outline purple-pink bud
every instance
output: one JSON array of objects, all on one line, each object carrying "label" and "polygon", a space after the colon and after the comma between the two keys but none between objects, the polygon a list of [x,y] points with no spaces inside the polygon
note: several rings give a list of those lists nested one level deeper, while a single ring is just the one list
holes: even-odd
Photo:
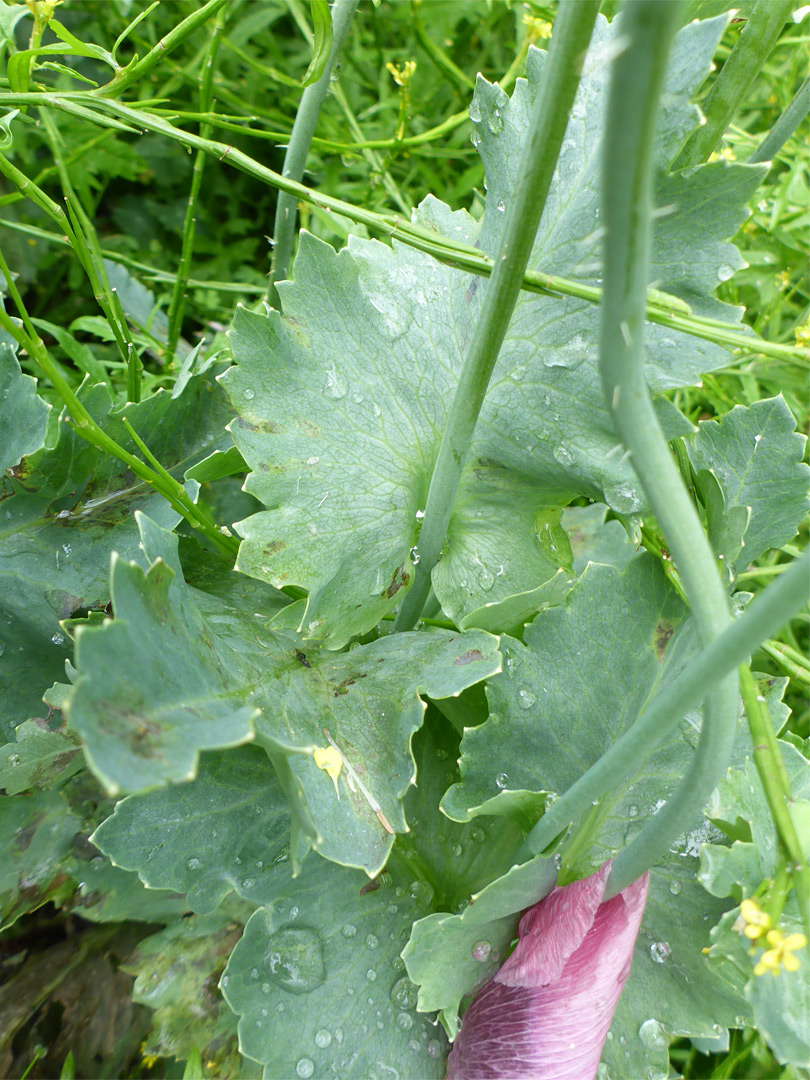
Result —
[{"label": "purple-pink bud", "polygon": [[628,977],[648,890],[647,873],[608,902],[602,900],[611,865],[607,862],[596,874],[553,891],[521,916],[518,945],[492,980],[481,989],[465,1013],[448,1061],[447,1080],[594,1080],[604,1043],[623,985]]}]

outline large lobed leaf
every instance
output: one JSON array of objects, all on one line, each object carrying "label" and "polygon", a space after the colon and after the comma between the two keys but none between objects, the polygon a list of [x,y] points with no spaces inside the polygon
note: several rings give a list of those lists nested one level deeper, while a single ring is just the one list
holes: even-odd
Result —
[{"label": "large lobed leaf", "polygon": [[[69,704],[70,721],[83,739],[89,763],[111,791],[134,791],[190,780],[196,775],[199,750],[238,745],[256,736],[272,759],[293,811],[293,854],[296,865],[311,845],[331,859],[376,873],[384,866],[395,833],[408,830],[401,803],[416,773],[409,742],[422,723],[425,707],[422,695],[449,697],[501,669],[497,639],[481,631],[455,633],[443,630],[387,636],[339,655],[308,646],[278,618],[267,626],[266,612],[255,612],[255,597],[222,599],[190,587],[183,581],[175,537],[141,516],[144,551],[153,562],[146,574],[136,564],[114,559],[112,593],[116,619],[101,626],[78,629],[76,665],[81,673]],[[338,746],[342,766],[334,781],[314,759],[317,750],[334,754]],[[208,793],[213,802],[224,793]]]},{"label": "large lobed leaf", "polygon": [[[303,585],[310,595],[299,624],[302,633],[336,647],[374,625],[410,588],[427,487],[464,355],[487,284],[409,248],[352,238],[341,253],[303,233],[291,283],[280,284],[283,314],[237,312],[232,338],[237,365],[223,377],[239,415],[231,429],[251,471],[246,487],[268,508],[241,523],[240,570],[280,586]],[[597,308],[577,299],[522,294],[502,348],[480,419],[433,585],[443,609],[458,621],[489,605],[486,626],[497,627],[497,605],[516,595],[530,593],[571,562],[557,527],[557,511],[579,493],[602,499],[623,515],[642,509],[636,475],[623,455],[605,406],[597,368]],[[761,169],[721,162],[675,176],[663,172],[700,116],[689,100],[706,73],[725,19],[687,25],[678,35],[672,56],[658,137],[659,186],[653,273],[658,287],[687,300],[696,310],[735,322],[740,315],[710,295],[743,261],[725,238],[734,234],[745,214],[744,204],[761,177]],[[601,281],[598,176],[609,63],[621,25],[599,19],[530,265],[594,285]],[[484,160],[488,192],[482,221],[428,198],[414,215],[420,226],[495,254],[503,226],[504,209],[517,175],[532,102],[542,87],[546,55],[530,49],[526,81],[519,80],[512,98],[480,78],[472,104],[473,140]],[[654,392],[688,384],[725,361],[724,350],[655,325],[646,330],[647,377]],[[690,427],[666,401],[661,413],[668,434],[683,434]]]}]

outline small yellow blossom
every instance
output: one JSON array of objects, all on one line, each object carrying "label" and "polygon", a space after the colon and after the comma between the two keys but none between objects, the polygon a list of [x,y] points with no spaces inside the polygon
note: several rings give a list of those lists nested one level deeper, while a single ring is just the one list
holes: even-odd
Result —
[{"label": "small yellow blossom", "polygon": [[416,69],[416,61],[412,60],[407,60],[401,69],[397,67],[391,62],[386,63],[386,67],[397,85],[403,87],[407,86]]},{"label": "small yellow blossom", "polygon": [[790,270],[784,270],[775,275],[775,281],[780,291],[783,291],[789,287],[791,282]]},{"label": "small yellow blossom", "polygon": [[795,333],[795,337],[797,346],[806,348],[810,347],[810,321],[801,326],[796,328]]},{"label": "small yellow blossom", "polygon": [[799,969],[799,959],[793,954],[796,950],[804,948],[807,944],[807,937],[801,933],[795,933],[785,936],[779,929],[771,929],[766,936],[766,940],[770,948],[764,952],[754,968],[754,974],[760,976],[768,972],[773,976],[779,975],[782,969],[792,973]]},{"label": "small yellow blossom", "polygon": [[552,24],[544,19],[527,14],[523,18],[523,22],[527,27],[527,36],[531,42],[537,40],[545,40],[550,38],[552,34]]},{"label": "small yellow blossom", "polygon": [[740,918],[734,926],[752,941],[757,939],[772,928],[772,922],[770,916],[761,909],[757,901],[752,899],[745,899],[740,906]]},{"label": "small yellow blossom", "polygon": [[734,152],[731,147],[725,146],[719,152],[713,151],[709,158],[709,162],[715,162],[719,160],[723,160],[729,162],[736,160]]}]

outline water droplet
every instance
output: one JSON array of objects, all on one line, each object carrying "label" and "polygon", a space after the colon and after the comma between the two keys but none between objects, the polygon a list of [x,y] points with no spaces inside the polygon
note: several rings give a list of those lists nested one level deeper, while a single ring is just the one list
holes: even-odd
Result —
[{"label": "water droplet", "polygon": [[410,560],[413,565],[417,565],[420,561],[420,557],[416,545],[410,549],[409,554]]},{"label": "water droplet", "polygon": [[304,927],[284,927],[270,937],[263,959],[269,981],[289,992],[299,994],[309,993],[321,985],[325,977],[325,968],[323,960],[321,939],[314,930]]},{"label": "water droplet", "polygon": [[482,591],[489,592],[494,585],[495,578],[494,574],[485,568],[478,573],[478,584]]},{"label": "water droplet", "polygon": [[493,134],[498,134],[503,128],[504,124],[499,110],[496,107],[487,119],[487,123],[490,130]]},{"label": "water droplet", "polygon": [[312,456],[306,460],[306,465],[314,466],[318,464],[320,460],[318,456]]},{"label": "water droplet", "polygon": [[553,449],[553,456],[560,464],[567,468],[574,464],[574,458],[570,451],[562,444],[561,444]]},{"label": "water droplet", "polygon": [[477,123],[481,120],[481,116],[480,105],[477,97],[474,97],[471,102],[469,108],[469,116],[470,120]]},{"label": "water droplet", "polygon": [[13,767],[19,765],[21,761],[20,755],[16,753],[13,753],[8,756],[8,763]]},{"label": "water droplet", "polygon": [[507,785],[509,781],[509,776],[505,773],[499,773],[496,778],[495,781],[496,786],[500,789],[504,789]]},{"label": "water droplet", "polygon": [[735,271],[732,267],[724,264],[719,267],[717,273],[718,279],[720,282],[724,282],[730,279],[734,275]]},{"label": "water droplet", "polygon": [[418,993],[418,989],[406,976],[397,980],[391,990],[390,995],[391,1000],[397,1003],[401,1009],[407,1012],[414,1009],[417,1005]]},{"label": "water droplet", "polygon": [[396,914],[398,910],[398,905],[392,903],[387,906],[387,913],[391,915]]},{"label": "water droplet", "polygon": [[369,934],[366,938],[366,944],[368,948],[373,949],[378,946],[379,942],[378,938],[374,934]]},{"label": "water droplet", "polygon": [[455,845],[454,845],[452,849],[452,853],[454,857],[460,857],[463,853],[463,847],[460,843]]},{"label": "water droplet", "polygon": [[332,1041],[332,1034],[326,1029],[321,1029],[316,1032],[314,1041],[318,1048],[323,1049],[329,1046]]},{"label": "water droplet", "polygon": [[377,977],[376,971],[372,968],[367,970],[366,975],[367,980],[370,982],[376,981]]},{"label": "water droplet", "polygon": [[664,963],[670,955],[671,951],[669,945],[665,942],[655,942],[650,947],[650,954],[653,961],[657,963]]},{"label": "water droplet", "polygon": [[250,889],[254,887],[256,883],[255,878],[247,878],[242,881],[242,888],[246,889]]},{"label": "water droplet", "polygon": [[358,393],[354,393],[352,396],[352,400],[357,404],[363,403],[364,398],[363,394]]},{"label": "water droplet", "polygon": [[415,513],[415,517],[417,521],[422,521],[424,518],[424,510],[417,510]]},{"label": "water droplet", "polygon": [[434,1059],[438,1059],[442,1053],[441,1043],[436,1038],[428,1041],[426,1048],[426,1052],[428,1056]]},{"label": "water droplet", "polygon": [[303,1080],[307,1080],[313,1075],[315,1068],[313,1061],[308,1058],[301,1058],[296,1065],[296,1075]]},{"label": "water droplet", "polygon": [[396,1018],[396,1023],[399,1028],[404,1031],[410,1030],[413,1026],[414,1020],[407,1012],[400,1012]]},{"label": "water droplet", "polygon": [[672,895],[676,896],[680,894],[682,890],[682,884],[678,881],[672,881],[669,887],[669,891]]},{"label": "water droplet", "polygon": [[333,399],[340,399],[346,396],[347,390],[347,385],[337,371],[333,368],[326,373],[326,379],[323,391],[326,396]]},{"label": "water droplet", "polygon": [[479,133],[474,129],[471,135],[471,142],[476,148],[480,145],[481,141],[481,137]]},{"label": "water droplet", "polygon": [[271,987],[270,983],[264,982],[261,986],[262,993],[266,994],[270,994]]},{"label": "water droplet", "polygon": [[220,981],[220,984],[223,989],[227,988],[229,981],[229,975],[223,975]]},{"label": "water droplet", "polygon": [[519,690],[518,695],[518,703],[522,709],[530,709],[536,702],[536,696],[529,690],[524,688]]},{"label": "water droplet", "polygon": [[317,535],[317,525],[313,522],[309,522],[306,527],[308,532],[312,535]]},{"label": "water droplet", "polygon": [[246,400],[250,400],[254,399],[255,395],[255,390],[248,388],[243,391],[243,396]]},{"label": "water droplet", "polygon": [[651,1018],[642,1023],[638,1032],[639,1037],[643,1045],[649,1049],[663,1049],[669,1047],[669,1038],[665,1030],[658,1020]]},{"label": "water droplet", "polygon": [[199,870],[202,866],[201,861],[197,858],[190,858],[186,864],[188,869],[194,871]]},{"label": "water droplet", "polygon": [[472,956],[476,961],[483,962],[489,958],[492,950],[491,944],[485,940],[481,940],[474,945],[472,951]]},{"label": "water droplet", "polygon": [[342,929],[343,936],[347,938],[352,938],[356,936],[357,932],[356,927],[352,924],[346,924]]},{"label": "water droplet", "polygon": [[56,645],[62,645],[64,642],[64,635],[60,633],[55,633],[51,638],[52,643]]},{"label": "water droplet", "polygon": [[629,806],[628,813],[631,818],[638,817],[639,809],[637,805],[634,804]]},{"label": "water droplet", "polygon": [[505,212],[505,204],[503,200],[499,200],[496,207],[497,211],[501,213]]},{"label": "water droplet", "polygon": [[475,827],[470,831],[470,838],[472,842],[478,843],[484,840],[484,832],[481,828]]}]

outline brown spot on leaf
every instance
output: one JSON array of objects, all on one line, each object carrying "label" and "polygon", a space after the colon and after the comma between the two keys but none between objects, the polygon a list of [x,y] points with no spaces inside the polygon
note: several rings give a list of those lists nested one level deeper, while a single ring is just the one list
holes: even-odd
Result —
[{"label": "brown spot on leaf", "polygon": [[296,660],[303,666],[307,668],[311,668],[310,662],[308,661],[304,652],[300,650],[295,650],[295,656]]},{"label": "brown spot on leaf", "polygon": [[382,595],[390,599],[402,588],[408,584],[410,580],[410,573],[401,565],[395,571],[388,587]]},{"label": "brown spot on leaf", "polygon": [[672,623],[667,620],[660,620],[656,627],[654,635],[654,643],[657,656],[659,661],[663,660],[664,655],[669,642],[673,635],[674,627]]},{"label": "brown spot on leaf", "polygon": [[287,545],[286,542],[279,540],[273,540],[264,546],[263,551],[265,555],[270,556],[275,554],[285,549]]},{"label": "brown spot on leaf", "polygon": [[15,848],[21,852],[27,851],[39,826],[45,818],[45,814],[41,813],[33,818],[31,822],[19,831],[14,838],[13,843]]},{"label": "brown spot on leaf", "polygon": [[471,649],[457,657],[454,661],[454,665],[465,665],[473,662],[477,662],[484,659],[483,654],[477,649]]}]

